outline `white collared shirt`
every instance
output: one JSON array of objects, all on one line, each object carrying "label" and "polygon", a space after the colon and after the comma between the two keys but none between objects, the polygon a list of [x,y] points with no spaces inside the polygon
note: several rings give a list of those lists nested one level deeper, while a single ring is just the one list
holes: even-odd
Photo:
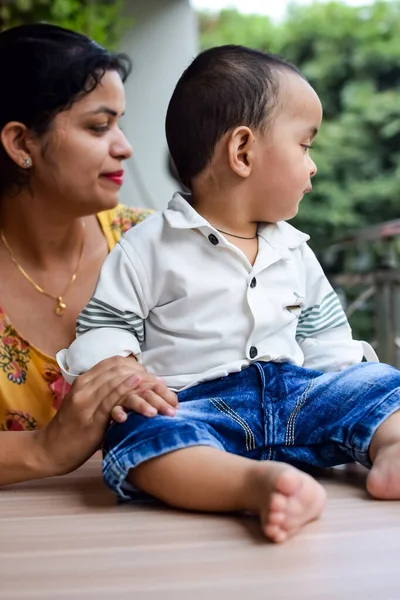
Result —
[{"label": "white collared shirt", "polygon": [[339,370],[361,361],[364,353],[362,343],[352,340],[350,327],[339,301],[314,254],[306,243],[309,237],[284,222],[259,226],[258,234],[258,255],[252,266],[245,254],[208,223],[180,194],[175,194],[166,211],[152,215],[126,233],[105,260],[93,298],[77,320],[77,337],[68,350],[61,351],[56,357],[68,382],[106,358],[133,353],[149,372],[164,378],[171,389],[178,390],[243,369],[255,361],[287,361],[297,365],[324,371]]}]

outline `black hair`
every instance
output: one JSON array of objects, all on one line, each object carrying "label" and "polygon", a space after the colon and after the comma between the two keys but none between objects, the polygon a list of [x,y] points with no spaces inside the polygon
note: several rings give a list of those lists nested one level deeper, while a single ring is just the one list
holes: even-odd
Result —
[{"label": "black hair", "polygon": [[[96,88],[106,71],[113,70],[117,71],[124,82],[131,69],[130,59],[126,55],[111,53],[83,35],[57,26],[41,23],[23,25],[0,32],[0,59],[3,91],[0,95],[0,132],[8,122],[15,121],[20,122],[39,136],[47,132],[51,127],[52,120],[58,113],[68,109],[76,101]],[[19,186],[26,184],[29,179],[29,173],[20,168],[10,158],[0,143],[0,198],[6,189],[15,184]]]},{"label": "black hair", "polygon": [[244,125],[258,130],[266,127],[278,103],[279,81],[277,73],[284,70],[301,75],[300,71],[293,65],[278,56],[236,45],[226,45],[209,49],[199,54],[185,71],[177,83],[168,107],[166,119],[166,135],[170,152],[180,178],[184,185],[190,188],[192,179],[202,171],[211,159],[217,142],[227,133],[239,125]]}]

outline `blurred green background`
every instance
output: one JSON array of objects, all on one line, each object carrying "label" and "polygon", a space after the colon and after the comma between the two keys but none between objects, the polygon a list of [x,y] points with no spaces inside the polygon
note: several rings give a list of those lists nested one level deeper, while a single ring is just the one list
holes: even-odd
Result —
[{"label": "blurred green background", "polygon": [[116,47],[122,34],[124,22],[122,18],[123,0],[0,0],[0,30],[21,24],[43,21],[72,29],[85,34],[94,39],[100,44],[112,48]]}]

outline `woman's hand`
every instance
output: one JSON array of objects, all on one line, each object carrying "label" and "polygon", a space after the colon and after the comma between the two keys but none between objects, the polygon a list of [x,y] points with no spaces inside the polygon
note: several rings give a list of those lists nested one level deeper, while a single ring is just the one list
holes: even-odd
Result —
[{"label": "woman's hand", "polygon": [[124,361],[124,366],[131,371],[134,369],[135,375],[131,381],[132,387],[126,395],[125,389],[121,389],[121,401],[112,409],[112,418],[118,422],[122,422],[126,420],[127,416],[124,409],[131,410],[148,417],[152,417],[159,413],[170,416],[174,416],[177,408],[179,408],[177,397],[175,393],[168,389],[163,379],[155,377],[147,372],[145,368],[137,362],[135,358],[131,356],[130,357],[117,360]]},{"label": "woman's hand", "polygon": [[44,428],[35,432],[35,444],[39,450],[41,460],[48,464],[44,470],[49,476],[67,473],[76,469],[88,459],[99,447],[105,431],[111,419],[121,422],[126,419],[126,414],[122,407],[129,410],[133,410],[149,417],[159,413],[173,416],[178,405],[177,397],[162,381],[152,376],[132,357],[113,357],[98,364],[89,371],[77,378],[52,421]]}]

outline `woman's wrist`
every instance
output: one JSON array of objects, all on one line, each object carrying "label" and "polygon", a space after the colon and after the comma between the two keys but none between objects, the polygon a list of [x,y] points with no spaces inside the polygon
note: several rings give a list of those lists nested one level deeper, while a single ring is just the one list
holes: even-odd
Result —
[{"label": "woman's wrist", "polygon": [[0,487],[28,481],[57,475],[57,470],[48,453],[46,453],[42,440],[41,430],[33,431],[10,431],[0,432]]},{"label": "woman's wrist", "polygon": [[58,469],[53,457],[47,447],[46,449],[46,433],[45,429],[39,429],[28,433],[31,434],[29,442],[29,462],[28,467],[31,471],[33,476],[32,479],[38,479],[60,475],[61,475],[61,469]]}]

